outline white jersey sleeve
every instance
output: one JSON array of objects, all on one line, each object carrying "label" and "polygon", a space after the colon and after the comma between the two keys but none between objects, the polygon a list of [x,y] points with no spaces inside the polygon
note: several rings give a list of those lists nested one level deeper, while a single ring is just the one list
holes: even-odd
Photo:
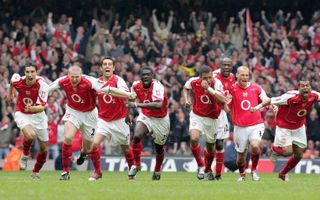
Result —
[{"label": "white jersey sleeve", "polygon": [[216,91],[222,94],[223,96],[224,92],[223,86],[220,80],[216,78],[214,78],[215,82],[214,87],[215,91]]},{"label": "white jersey sleeve", "polygon": [[154,81],[154,84],[152,92],[152,101],[163,101],[164,99],[164,86],[158,81]]},{"label": "white jersey sleeve", "polygon": [[62,76],[64,77],[61,77],[57,79],[49,85],[49,92],[60,88],[59,83],[59,81],[65,78],[66,78],[66,76]]},{"label": "white jersey sleeve", "polygon": [[11,82],[12,83],[19,81],[21,78],[21,77],[18,73],[15,73],[12,75]]},{"label": "white jersey sleeve", "polygon": [[297,94],[298,94],[298,91],[290,91],[278,97],[272,97],[271,100],[271,104],[274,105],[287,105],[288,98],[289,99],[293,97]]},{"label": "white jersey sleeve", "polygon": [[191,84],[192,82],[193,81],[197,79],[198,79],[198,77],[195,77],[191,78],[185,83],[184,88],[191,90],[192,88]]},{"label": "white jersey sleeve", "polygon": [[130,89],[131,92],[135,92],[134,89],[134,85],[138,84],[140,82],[138,81],[134,81]]},{"label": "white jersey sleeve", "polygon": [[37,104],[45,105],[47,102],[49,90],[49,86],[42,78],[38,80],[40,85],[38,97],[36,103]]},{"label": "white jersey sleeve", "polygon": [[259,96],[259,97],[262,101],[263,102],[267,101],[268,99],[269,101],[269,98],[266,93],[264,89],[262,88],[261,87],[261,92]]},{"label": "white jersey sleeve", "polygon": [[123,78],[122,78],[118,76],[117,77],[118,79],[117,84],[117,88],[121,90],[122,91],[128,92],[129,90],[129,89],[126,83]]},{"label": "white jersey sleeve", "polygon": [[312,93],[316,94],[317,96],[318,94],[318,98],[317,101],[320,101],[320,93],[316,91],[312,90]]},{"label": "white jersey sleeve", "polygon": [[98,84],[98,79],[87,75],[83,75],[91,84],[92,85],[92,89],[95,89],[96,91],[96,88],[100,85],[96,85]]},{"label": "white jersey sleeve", "polygon": [[216,78],[220,72],[222,70],[218,69],[212,72],[213,76],[213,78]]}]

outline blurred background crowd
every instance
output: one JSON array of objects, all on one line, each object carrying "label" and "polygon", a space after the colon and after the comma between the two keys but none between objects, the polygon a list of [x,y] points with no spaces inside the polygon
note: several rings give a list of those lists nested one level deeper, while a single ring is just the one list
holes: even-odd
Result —
[{"label": "blurred background crowd", "polygon": [[[252,72],[252,81],[262,86],[270,97],[280,95],[289,90],[296,89],[300,77],[307,77],[316,91],[320,88],[320,2],[308,0],[261,1],[209,0],[171,0],[167,1],[137,0],[113,0],[107,1],[97,0],[71,1],[53,0],[44,1],[38,0],[0,0],[0,90],[1,100],[0,159],[5,157],[11,146],[20,145],[20,133],[13,120],[15,105],[6,102],[10,78],[13,73],[23,74],[23,66],[29,60],[35,61],[39,68],[39,74],[46,78],[49,82],[67,74],[68,67],[75,62],[81,65],[85,74],[96,77],[100,76],[99,61],[102,56],[110,56],[115,58],[116,74],[124,78],[129,87],[138,77],[139,69],[145,65],[154,68],[155,77],[165,85],[169,98],[169,112],[171,123],[171,132],[167,144],[167,153],[171,155],[190,155],[188,129],[188,111],[184,107],[184,101],[181,94],[184,83],[191,77],[198,75],[198,69],[203,65],[209,66],[214,70],[218,69],[221,57],[231,57],[234,73],[239,65],[249,66]],[[50,159],[59,157],[59,147],[63,139],[63,125],[61,121],[66,101],[62,92],[55,91],[50,94],[46,112],[49,118],[50,150]],[[307,127],[308,147],[304,156],[308,158],[318,158],[320,149],[320,104],[316,104],[308,116]],[[262,111],[265,118],[266,130],[263,138],[264,157],[269,155],[269,146],[273,140],[275,127],[274,116],[270,109]],[[249,8],[252,22],[252,40],[249,46],[245,8]],[[103,152],[108,155],[119,155],[121,150],[106,141]],[[151,137],[144,140],[144,153],[147,155],[153,153]],[[81,133],[74,140],[74,151],[78,151],[81,145]],[[137,115],[137,111],[133,109],[130,113],[133,120]]]}]

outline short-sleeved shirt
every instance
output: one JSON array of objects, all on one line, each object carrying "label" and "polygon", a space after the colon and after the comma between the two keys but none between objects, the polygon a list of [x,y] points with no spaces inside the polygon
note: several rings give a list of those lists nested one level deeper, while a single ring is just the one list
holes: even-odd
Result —
[{"label": "short-sleeved shirt", "polygon": [[304,125],[305,124],[306,116],[312,107],[312,106],[316,101],[320,101],[320,93],[316,92],[317,91],[312,91],[306,100],[302,100],[299,91],[293,90],[294,91],[289,91],[286,93],[278,97],[275,97],[271,98],[271,104],[279,106],[279,109],[276,118],[276,124],[281,128],[289,129],[292,130],[297,129]]},{"label": "short-sleeved shirt", "polygon": [[35,114],[32,112],[25,112],[25,109],[27,105],[35,106],[36,105],[46,105],[48,97],[49,88],[48,85],[42,77],[37,76],[34,85],[30,86],[26,84],[26,80],[25,76],[21,78],[18,74],[14,74],[12,77],[11,82],[12,86],[18,91],[16,110],[26,114]]},{"label": "short-sleeved shirt", "polygon": [[168,105],[168,99],[165,88],[164,87],[158,80],[153,79],[150,87],[148,88],[144,88],[141,80],[139,81],[134,82],[132,86],[132,91],[134,91],[137,95],[137,97],[140,103],[157,102],[163,102],[161,109],[157,109],[153,110],[145,108],[142,108],[141,111],[145,116],[149,117],[162,118],[166,116],[167,115]]}]

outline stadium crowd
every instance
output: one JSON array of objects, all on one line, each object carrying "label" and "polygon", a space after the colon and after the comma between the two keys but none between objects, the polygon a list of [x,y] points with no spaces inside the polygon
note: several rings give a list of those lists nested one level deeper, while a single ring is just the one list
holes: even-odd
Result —
[{"label": "stadium crowd", "polygon": [[[66,74],[69,66],[74,63],[81,65],[84,73],[94,77],[100,77],[100,58],[104,56],[115,57],[116,74],[123,78],[129,87],[138,78],[139,70],[146,65],[154,69],[155,77],[166,87],[169,100],[170,134],[167,146],[167,153],[174,155],[190,155],[189,145],[188,120],[189,111],[185,109],[181,91],[186,81],[191,77],[198,75],[201,66],[206,65],[215,70],[219,68],[221,57],[228,57],[232,59],[233,73],[238,66],[245,65],[251,69],[252,81],[261,86],[270,97],[280,95],[289,90],[296,89],[298,81],[303,77],[307,77],[310,81],[312,88],[316,90],[320,87],[320,11],[313,11],[312,15],[305,19],[304,15],[306,10],[284,11],[280,9],[275,11],[251,10],[253,22],[253,45],[249,44],[246,28],[246,11],[240,9],[233,13],[218,14],[214,10],[207,12],[198,5],[178,4],[159,10],[149,5],[127,3],[133,7],[125,9],[117,4],[113,7],[97,0],[95,5],[84,1],[72,9],[68,4],[63,6],[61,10],[52,2],[46,6],[28,5],[27,1],[22,1],[16,6],[15,1],[1,1],[0,32],[0,86],[1,104],[0,157],[4,158],[12,145],[19,145],[19,131],[13,121],[14,104],[8,104],[5,99],[8,93],[10,77],[15,73],[23,74],[22,70],[25,63],[31,60],[37,63],[40,76],[44,77],[50,82]],[[50,147],[51,151],[50,158],[58,158],[60,146],[63,140],[63,126],[61,119],[65,110],[66,99],[61,91],[54,91],[49,96],[46,112],[49,118]],[[307,126],[308,146],[304,156],[308,158],[319,158],[320,144],[320,104],[316,104],[307,118]],[[264,155],[268,156],[275,132],[274,116],[271,110],[265,109],[264,114],[266,129],[264,135]],[[104,154],[120,154],[121,149],[106,142],[104,146]],[[143,140],[145,155],[154,153],[151,137]],[[136,110],[132,110],[130,116],[134,119],[138,115]],[[185,13],[178,12],[185,8]]]}]

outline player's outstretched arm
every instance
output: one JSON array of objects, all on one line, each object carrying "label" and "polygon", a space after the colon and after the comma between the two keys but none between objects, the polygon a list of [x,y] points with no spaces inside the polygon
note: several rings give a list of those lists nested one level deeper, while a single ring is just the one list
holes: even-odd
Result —
[{"label": "player's outstretched arm", "polygon": [[271,104],[271,99],[269,99],[261,103],[254,107],[251,107],[250,110],[252,112],[256,112],[256,111],[261,109],[262,108]]},{"label": "player's outstretched arm", "polygon": [[141,107],[139,108],[144,108],[148,109],[153,110],[161,109],[162,107],[163,101],[154,101],[156,102],[143,103],[131,102],[127,102],[126,105],[127,108],[136,108]]},{"label": "player's outstretched arm", "polygon": [[14,87],[13,85],[14,83],[19,81],[21,77],[20,76],[20,75],[16,73],[14,74],[13,74],[10,81],[10,85],[8,94],[7,99],[8,103],[12,103],[13,102],[14,94]]},{"label": "player's outstretched arm", "polygon": [[14,88],[12,84],[10,84],[9,91],[7,98],[7,102],[10,103],[14,102],[13,101],[14,95]]},{"label": "player's outstretched arm", "polygon": [[192,105],[192,101],[190,99],[190,89],[188,89],[184,87],[183,90],[183,95],[185,102],[185,107],[189,109]]},{"label": "player's outstretched arm", "polygon": [[134,93],[124,91],[114,87],[106,86],[108,87],[100,88],[98,92],[107,93],[105,94],[110,94],[110,95],[122,98],[126,98],[130,100],[132,100],[136,99],[136,93],[132,92]]},{"label": "player's outstretched arm", "polygon": [[37,113],[41,112],[45,110],[45,106],[43,105],[37,105],[33,106],[27,105],[25,108],[25,112],[28,112]]}]

